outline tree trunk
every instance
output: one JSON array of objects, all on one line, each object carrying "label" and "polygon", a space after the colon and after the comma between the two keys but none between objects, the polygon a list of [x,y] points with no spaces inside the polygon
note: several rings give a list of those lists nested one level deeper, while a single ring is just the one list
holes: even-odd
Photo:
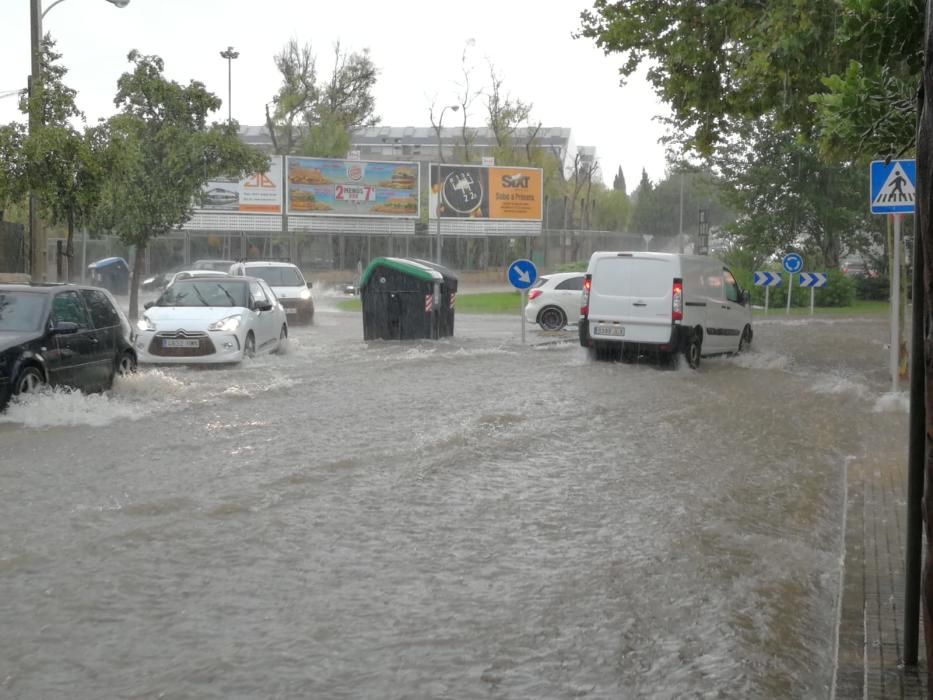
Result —
[{"label": "tree trunk", "polygon": [[74,213],[69,210],[67,225],[67,233],[66,246],[63,264],[64,269],[63,271],[64,281],[68,282],[72,281],[73,244],[74,236]]},{"label": "tree trunk", "polygon": [[924,633],[926,645],[926,657],[928,697],[933,693],[933,568],[933,477],[933,409],[933,339],[930,334],[933,327],[933,251],[933,219],[930,214],[933,209],[933,7],[928,3],[926,8],[922,82],[922,109],[918,119],[917,148],[917,181],[916,196],[918,223],[918,234],[921,238],[924,258],[915,262],[915,275],[922,271],[925,309],[924,362],[926,370],[925,393],[926,421],[926,450],[924,488],[922,509],[926,538],[926,554],[923,567],[922,586]]},{"label": "tree trunk", "polygon": [[145,244],[137,244],[135,248],[133,267],[133,271],[130,282],[129,317],[131,322],[135,323],[138,318],[138,298],[139,280],[142,278],[144,261]]}]

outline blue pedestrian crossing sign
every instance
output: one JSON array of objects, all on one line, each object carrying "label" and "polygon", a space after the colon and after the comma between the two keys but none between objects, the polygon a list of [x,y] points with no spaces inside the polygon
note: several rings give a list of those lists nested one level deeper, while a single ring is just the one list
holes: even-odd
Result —
[{"label": "blue pedestrian crossing sign", "polygon": [[912,159],[905,160],[873,161],[870,165],[870,196],[871,214],[905,213],[909,214],[915,212],[916,174],[916,162]]},{"label": "blue pedestrian crossing sign", "polygon": [[783,257],[782,264],[785,271],[792,274],[800,271],[803,265],[802,257],[796,253],[789,253]]},{"label": "blue pedestrian crossing sign", "polygon": [[826,286],[827,282],[827,274],[818,272],[801,272],[799,275],[799,286],[802,288],[817,288]]},{"label": "blue pedestrian crossing sign", "polygon": [[782,276],[778,273],[762,271],[755,271],[753,274],[753,284],[756,286],[766,286],[764,287],[780,286],[782,282]]},{"label": "blue pedestrian crossing sign", "polygon": [[518,259],[511,263],[508,269],[508,278],[513,287],[520,290],[528,289],[537,280],[537,272],[536,267],[532,261],[525,259]]}]

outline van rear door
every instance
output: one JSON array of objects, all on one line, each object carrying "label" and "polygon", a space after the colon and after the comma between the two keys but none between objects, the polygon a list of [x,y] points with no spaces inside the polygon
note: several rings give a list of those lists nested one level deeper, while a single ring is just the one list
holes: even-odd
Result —
[{"label": "van rear door", "polygon": [[629,253],[596,259],[593,270],[589,306],[590,336],[594,339],[612,339],[628,342],[663,344],[671,341],[672,327],[672,292],[678,266],[672,257],[633,256]]}]

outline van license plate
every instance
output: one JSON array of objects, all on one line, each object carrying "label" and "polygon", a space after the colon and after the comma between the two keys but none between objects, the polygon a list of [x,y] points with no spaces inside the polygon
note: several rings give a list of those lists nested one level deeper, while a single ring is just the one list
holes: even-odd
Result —
[{"label": "van license plate", "polygon": [[596,326],[594,329],[594,335],[615,336],[625,336],[625,330],[623,326]]},{"label": "van license plate", "polygon": [[297,312],[297,308],[286,308],[285,310],[287,315],[296,314]]}]

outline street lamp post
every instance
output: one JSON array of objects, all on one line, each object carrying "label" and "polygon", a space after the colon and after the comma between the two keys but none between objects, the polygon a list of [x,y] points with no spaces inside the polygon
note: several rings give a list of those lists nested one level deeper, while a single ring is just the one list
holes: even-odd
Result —
[{"label": "street lamp post", "polygon": [[[49,11],[65,0],[56,0],[43,11],[41,0],[30,0],[30,30],[31,72],[27,83],[28,93],[30,98],[28,115],[29,133],[34,134],[42,125],[42,114],[34,98],[42,83],[41,48],[43,35],[42,28],[42,20]],[[47,282],[47,240],[38,215],[38,203],[34,192],[29,192],[29,218],[30,256],[29,271],[34,281]],[[120,8],[126,7],[131,0],[104,0]]]},{"label": "street lamp post", "polygon": [[459,105],[446,105],[441,111],[438,121],[437,133],[438,135],[438,155],[439,161],[437,175],[438,180],[437,184],[438,186],[436,204],[436,261],[439,265],[441,261],[442,240],[441,233],[441,212],[442,190],[443,184],[441,180],[441,171],[440,166],[443,161],[442,134],[442,129],[443,117],[446,110],[450,109],[456,113],[459,109]]},{"label": "street lamp post", "polygon": [[226,50],[220,52],[221,57],[228,60],[228,123],[232,122],[232,60],[238,58],[239,54],[231,45]]}]

